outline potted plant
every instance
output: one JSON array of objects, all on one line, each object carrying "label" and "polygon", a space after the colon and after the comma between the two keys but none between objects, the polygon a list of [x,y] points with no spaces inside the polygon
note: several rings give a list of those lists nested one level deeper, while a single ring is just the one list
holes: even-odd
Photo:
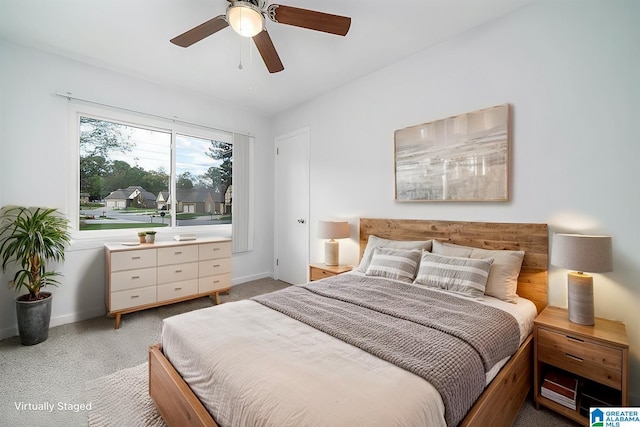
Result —
[{"label": "potted plant", "polygon": [[142,231],[137,233],[139,238],[139,242],[141,243],[145,243],[146,239],[146,232]]},{"label": "potted plant", "polygon": [[154,243],[155,241],[155,239],[156,231],[147,231],[146,234],[146,242],[149,243]]},{"label": "potted plant", "polygon": [[23,345],[35,345],[47,339],[51,313],[52,293],[42,291],[40,289],[48,285],[56,286],[60,283],[55,279],[60,273],[47,270],[48,261],[64,261],[65,250],[71,239],[68,230],[68,220],[54,209],[46,208],[30,208],[12,206],[3,208],[0,214],[0,254],[3,272],[13,263],[19,267],[10,285],[19,292],[24,287],[29,292],[16,298],[16,309],[20,338]]}]

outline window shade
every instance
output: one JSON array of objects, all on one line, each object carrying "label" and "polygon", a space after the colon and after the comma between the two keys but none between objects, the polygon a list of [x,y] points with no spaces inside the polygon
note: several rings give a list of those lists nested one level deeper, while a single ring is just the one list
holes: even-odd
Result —
[{"label": "window shade", "polygon": [[253,182],[252,178],[253,164],[253,152],[254,138],[245,135],[237,134],[233,134],[233,177],[232,200],[232,247],[233,253],[245,252],[253,249]]}]

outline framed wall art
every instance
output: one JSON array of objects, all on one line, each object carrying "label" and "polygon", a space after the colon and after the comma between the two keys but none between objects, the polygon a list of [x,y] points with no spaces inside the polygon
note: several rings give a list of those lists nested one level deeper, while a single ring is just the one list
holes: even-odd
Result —
[{"label": "framed wall art", "polygon": [[510,133],[509,105],[505,104],[398,130],[394,133],[395,155],[395,198],[399,201],[481,201],[500,202],[509,200],[509,161]]}]

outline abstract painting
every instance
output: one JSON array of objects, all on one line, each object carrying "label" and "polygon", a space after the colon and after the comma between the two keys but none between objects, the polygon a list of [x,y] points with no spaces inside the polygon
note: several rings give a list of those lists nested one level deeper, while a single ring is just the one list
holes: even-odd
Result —
[{"label": "abstract painting", "polygon": [[509,200],[509,162],[510,130],[509,105],[505,104],[398,130],[394,133],[395,151],[395,197],[397,201],[487,201],[496,202]]}]

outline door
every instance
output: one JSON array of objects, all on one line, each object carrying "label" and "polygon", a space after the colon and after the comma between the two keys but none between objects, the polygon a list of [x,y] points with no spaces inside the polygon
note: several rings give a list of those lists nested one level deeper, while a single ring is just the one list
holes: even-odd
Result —
[{"label": "door", "polygon": [[275,278],[291,284],[302,284],[307,282],[309,235],[308,219],[309,215],[309,132],[307,128],[275,138],[275,145],[275,269]]}]

